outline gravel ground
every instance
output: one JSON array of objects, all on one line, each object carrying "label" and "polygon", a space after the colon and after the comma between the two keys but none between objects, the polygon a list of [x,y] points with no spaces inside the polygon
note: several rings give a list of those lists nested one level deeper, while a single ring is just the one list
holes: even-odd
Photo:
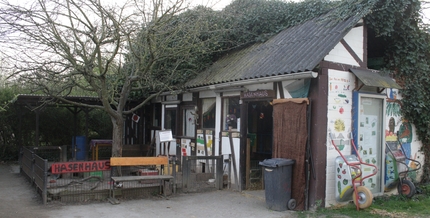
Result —
[{"label": "gravel ground", "polygon": [[1,199],[0,210],[0,217],[5,218],[36,217],[34,218],[55,217],[67,217],[74,218],[97,217],[173,217],[177,218],[186,217],[190,218],[205,217],[224,217],[273,218],[296,217],[295,211],[273,211],[266,208],[264,196],[264,191],[256,191],[234,192],[225,190],[221,191],[188,194],[180,193],[173,195],[168,198],[158,197],[148,199],[130,200],[122,201],[117,205],[113,205],[107,202],[83,204],[76,204],[68,205],[60,203],[50,203],[43,205],[40,197],[35,190],[25,178],[20,174],[18,165],[0,164],[0,195]]}]

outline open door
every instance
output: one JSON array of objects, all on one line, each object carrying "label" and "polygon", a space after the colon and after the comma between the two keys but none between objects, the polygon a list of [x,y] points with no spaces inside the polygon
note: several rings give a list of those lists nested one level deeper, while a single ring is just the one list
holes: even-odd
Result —
[{"label": "open door", "polygon": [[262,176],[263,176],[259,162],[272,157],[273,137],[273,106],[269,100],[261,100],[257,101],[248,101],[247,138],[247,162],[246,189],[263,189],[262,184]]}]

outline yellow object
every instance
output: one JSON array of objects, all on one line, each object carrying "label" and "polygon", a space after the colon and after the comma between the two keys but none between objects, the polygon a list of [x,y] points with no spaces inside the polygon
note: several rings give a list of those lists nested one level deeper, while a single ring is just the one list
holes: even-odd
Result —
[{"label": "yellow object", "polygon": [[353,186],[349,185],[345,187],[340,194],[340,198],[343,198],[343,196],[347,190],[351,189],[352,187]]},{"label": "yellow object", "polygon": [[[172,175],[173,171],[173,167],[172,164],[168,164],[170,165],[164,165],[164,169],[162,175]],[[162,166],[158,165],[156,167],[159,172],[161,172],[161,167]],[[178,172],[178,167],[180,166],[176,165],[176,172]]]}]

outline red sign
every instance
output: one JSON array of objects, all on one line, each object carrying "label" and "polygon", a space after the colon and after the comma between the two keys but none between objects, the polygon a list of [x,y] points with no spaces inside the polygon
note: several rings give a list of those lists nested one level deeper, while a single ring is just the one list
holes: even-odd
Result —
[{"label": "red sign", "polygon": [[99,171],[110,170],[110,161],[108,160],[104,160],[100,161],[89,161],[75,162],[71,162],[53,163],[51,167],[51,172],[54,174],[69,173],[88,172]]}]

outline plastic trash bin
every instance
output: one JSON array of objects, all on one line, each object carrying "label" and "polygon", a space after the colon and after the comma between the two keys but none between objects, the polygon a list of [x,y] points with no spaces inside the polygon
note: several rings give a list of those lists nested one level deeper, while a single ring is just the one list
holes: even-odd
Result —
[{"label": "plastic trash bin", "polygon": [[296,200],[291,198],[292,169],[295,162],[296,161],[291,159],[277,158],[273,158],[271,159],[267,159],[259,163],[263,168],[264,174],[265,194],[266,204],[267,208],[272,210],[279,211],[284,211],[288,209],[293,210],[296,205]]}]

